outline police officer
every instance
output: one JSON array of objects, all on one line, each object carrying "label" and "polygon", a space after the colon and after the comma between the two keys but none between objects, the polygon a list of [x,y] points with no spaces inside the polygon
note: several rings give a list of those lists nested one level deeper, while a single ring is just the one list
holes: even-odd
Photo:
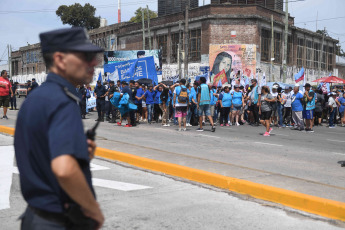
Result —
[{"label": "police officer", "polygon": [[29,88],[28,89],[29,92],[31,92],[39,86],[38,83],[37,83],[35,78],[32,78],[32,81]]},{"label": "police officer", "polygon": [[94,91],[94,95],[96,99],[96,106],[98,114],[98,118],[96,121],[104,122],[105,106],[105,98],[107,91],[105,87],[104,85],[103,87],[101,80],[97,81],[97,84]]},{"label": "police officer", "polygon": [[84,85],[85,84],[82,84],[79,89],[78,91],[79,95],[81,98],[80,104],[81,114],[82,119],[86,119],[86,111],[87,95],[87,90]]},{"label": "police officer", "polygon": [[97,64],[96,54],[103,50],[91,43],[84,29],[75,27],[67,29],[56,30],[40,34],[42,53],[49,72],[45,83],[33,91],[23,104],[18,114],[14,143],[16,159],[20,174],[20,182],[22,194],[28,205],[27,209],[21,218],[22,222],[21,230],[52,229],[60,230],[71,229],[98,229],[103,225],[104,217],[96,200],[92,184],[90,168],[90,161],[93,157],[96,145],[92,140],[86,138],[81,120],[79,104],[80,100],[76,91],[76,86],[89,83],[93,78],[94,68]]},{"label": "police officer", "polygon": [[[114,81],[110,81],[109,84],[109,89],[107,93],[109,100],[112,98],[115,92],[119,92],[119,90],[115,84],[115,82]],[[111,123],[116,123],[116,109],[114,105],[110,103],[110,112],[112,116],[110,121],[108,122]]]},{"label": "police officer", "polygon": [[[129,85],[131,92],[131,101],[134,102],[135,102],[136,98],[135,97],[137,93],[137,88],[135,86],[135,82],[134,80],[130,80],[130,84]],[[130,117],[131,123],[132,126],[136,126],[136,121],[135,117],[136,111],[132,110],[128,113],[130,113]]]}]

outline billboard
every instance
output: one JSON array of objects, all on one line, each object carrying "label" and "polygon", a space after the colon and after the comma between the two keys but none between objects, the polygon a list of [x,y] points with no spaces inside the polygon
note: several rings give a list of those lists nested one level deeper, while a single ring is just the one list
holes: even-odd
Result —
[{"label": "billboard", "polygon": [[209,50],[209,60],[210,68],[212,73],[211,78],[211,82],[214,82],[213,78],[223,70],[225,71],[226,77],[229,83],[233,81],[235,74],[239,71],[241,72],[241,76],[247,79],[243,80],[246,81],[256,75],[256,45],[246,44],[211,44]]},{"label": "billboard", "polygon": [[161,51],[159,50],[124,50],[120,51],[105,51],[104,54],[104,65],[109,64],[113,64],[119,62],[127,61],[140,58],[145,57],[153,56],[154,60],[155,67],[157,71],[162,71],[162,64]]}]

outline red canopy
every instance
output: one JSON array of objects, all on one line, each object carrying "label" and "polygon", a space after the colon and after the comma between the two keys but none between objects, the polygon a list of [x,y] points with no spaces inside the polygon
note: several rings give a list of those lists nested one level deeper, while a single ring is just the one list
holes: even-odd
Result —
[{"label": "red canopy", "polygon": [[337,77],[335,76],[328,76],[330,77],[325,77],[312,81],[315,82],[331,83],[341,83],[345,84],[345,80]]}]

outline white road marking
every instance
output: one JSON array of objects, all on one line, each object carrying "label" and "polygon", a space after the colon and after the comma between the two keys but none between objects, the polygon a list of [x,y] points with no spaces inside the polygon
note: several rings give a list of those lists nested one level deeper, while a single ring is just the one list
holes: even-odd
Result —
[{"label": "white road marking", "polygon": [[106,170],[110,169],[110,168],[103,166],[91,163],[90,162],[91,170],[91,171],[95,171]]},{"label": "white road marking", "polygon": [[274,144],[261,142],[255,142],[253,143],[258,144],[269,145],[274,146],[283,147],[283,145]]},{"label": "white road marking", "polygon": [[9,200],[12,181],[12,171],[14,159],[14,150],[13,146],[0,146],[0,210],[10,208],[10,202]]},{"label": "white road marking", "polygon": [[200,134],[197,136],[203,136],[213,138],[220,138],[222,137],[208,135]]},{"label": "white road marking", "polygon": [[327,141],[337,142],[344,143],[345,143],[345,141],[335,140],[327,139]]},{"label": "white road marking", "polygon": [[152,188],[152,187],[145,186],[141,185],[134,184],[121,182],[116,181],[93,178],[92,181],[94,186],[96,186],[105,188],[116,189],[114,190],[129,191],[140,190]]},{"label": "white road marking", "polygon": [[345,153],[342,153],[332,152],[332,154],[340,155],[345,156]]},{"label": "white road marking", "polygon": [[340,134],[342,133],[336,132],[327,132],[325,133],[334,134]]}]

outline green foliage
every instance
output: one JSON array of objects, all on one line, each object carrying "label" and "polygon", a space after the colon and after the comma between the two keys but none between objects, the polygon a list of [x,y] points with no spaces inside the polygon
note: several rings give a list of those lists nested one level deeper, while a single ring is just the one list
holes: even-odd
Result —
[{"label": "green foliage", "polygon": [[157,13],[153,11],[149,10],[149,14],[148,15],[147,8],[141,8],[141,7],[137,9],[135,13],[135,17],[134,15],[130,20],[130,22],[136,22],[134,23],[142,22],[142,10],[144,10],[144,19],[147,20],[149,15],[150,19],[158,17]]},{"label": "green foliage", "polygon": [[68,24],[72,26],[80,27],[84,27],[89,30],[92,29],[99,28],[100,24],[100,17],[95,17],[95,14],[96,8],[91,5],[88,3],[83,6],[78,3],[74,3],[76,4],[68,6],[64,5],[61,5],[56,12],[56,15],[60,18],[63,23],[64,24]]},{"label": "green foliage", "polygon": [[316,33],[327,36],[329,36],[329,35],[327,31],[328,30],[317,30]]}]

